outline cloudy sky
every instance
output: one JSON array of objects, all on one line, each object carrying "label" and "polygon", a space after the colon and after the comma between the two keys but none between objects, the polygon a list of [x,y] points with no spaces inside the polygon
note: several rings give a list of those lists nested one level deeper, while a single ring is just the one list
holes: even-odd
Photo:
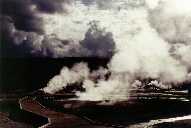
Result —
[{"label": "cloudy sky", "polygon": [[[139,32],[144,27],[142,26],[148,24],[146,32],[151,32],[150,37],[154,32],[152,32],[148,29],[153,29],[162,39],[171,45],[164,48],[170,47],[170,53],[177,57],[176,53],[183,54],[189,51],[188,42],[190,42],[190,29],[189,25],[190,17],[189,15],[190,11],[190,2],[187,0],[183,0],[183,2],[176,0],[128,0],[51,0],[1,0],[0,2],[2,9],[0,16],[1,32],[1,56],[6,57],[48,57],[52,58],[73,57],[110,57],[124,48],[126,50],[125,46],[130,45],[131,36],[139,36]],[[142,43],[145,47],[141,49],[137,49],[140,44],[132,46],[140,51],[145,49],[149,46],[152,50],[152,43],[146,43],[141,37]],[[183,57],[184,61],[191,58],[188,55]],[[161,47],[159,42],[154,44]],[[120,43],[123,39],[125,43]],[[158,39],[153,39],[157,42]]]},{"label": "cloudy sky", "polygon": [[[1,45],[2,47],[1,56],[6,57],[48,57],[52,58],[71,57],[111,57],[115,50],[115,44],[111,32],[105,31],[103,27],[101,28],[99,27],[98,22],[101,17],[100,13],[103,14],[102,10],[99,14],[102,4],[105,6],[105,2],[98,2],[100,7],[97,6],[94,0],[29,0],[1,0],[0,3],[2,7],[2,11],[0,16],[1,28]],[[92,11],[98,13],[95,18]],[[84,11],[89,11],[87,14],[87,18],[84,16],[86,15]]]}]

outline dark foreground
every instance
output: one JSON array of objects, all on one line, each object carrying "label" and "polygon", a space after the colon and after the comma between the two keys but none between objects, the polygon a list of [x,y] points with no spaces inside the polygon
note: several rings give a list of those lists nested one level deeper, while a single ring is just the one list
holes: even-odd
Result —
[{"label": "dark foreground", "polygon": [[38,94],[32,95],[25,97],[20,100],[21,109],[39,115],[43,117],[48,118],[48,123],[42,127],[51,128],[87,128],[91,127],[100,128],[143,128],[159,128],[164,126],[166,128],[186,128],[191,126],[190,122],[191,120],[191,112],[191,106],[190,97],[184,93],[180,92],[174,92],[173,90],[173,95],[167,96],[165,92],[156,93],[158,92],[150,93],[144,93],[140,92],[136,95],[132,96],[131,100],[125,101],[120,101],[110,105],[109,101],[91,101],[82,101],[71,99],[67,99],[72,95],[54,95]]},{"label": "dark foreground", "polygon": [[[0,128],[36,128],[41,126],[51,128],[67,128],[67,123],[69,128],[191,128],[191,119],[184,119],[173,121],[173,118],[177,117],[181,117],[191,115],[191,106],[190,108],[185,104],[190,104],[189,102],[176,104],[177,108],[180,107],[184,108],[181,111],[175,112],[175,108],[172,108],[172,106],[166,106],[167,110],[166,112],[163,110],[159,111],[159,107],[155,107],[160,103],[156,104],[155,105],[154,101],[147,104],[152,107],[144,106],[138,106],[142,108],[136,109],[136,105],[131,106],[131,111],[133,108],[132,114],[127,111],[121,110],[122,112],[118,111],[116,107],[111,111],[98,108],[102,111],[98,111],[94,108],[87,110],[81,105],[82,110],[76,108],[73,110],[78,110],[77,112],[81,113],[89,117],[93,117],[98,120],[92,120],[92,118],[88,118],[82,117],[77,114],[70,114],[65,110],[59,110],[61,113],[47,107],[43,107],[42,113],[46,113],[49,117],[51,112],[53,117],[55,116],[54,114],[60,118],[54,118],[56,123],[51,123],[53,124],[48,123],[47,118],[38,115],[38,113],[33,113],[25,111],[20,109],[20,106],[17,98],[13,99],[14,98],[10,98],[6,100],[1,100],[0,104],[1,108],[0,119]],[[116,119],[118,118],[117,122],[112,123],[112,119]],[[169,119],[170,117],[172,121],[168,120],[164,121],[158,119]],[[165,105],[161,101],[160,105]],[[105,118],[111,116],[108,120]],[[128,122],[125,121],[125,116]],[[93,116],[98,115],[97,118]],[[144,111],[146,112],[141,112],[140,110]],[[32,108],[35,109],[34,105]],[[108,115],[109,111],[111,114]],[[104,122],[99,122],[101,120]],[[151,112],[149,112],[149,108]],[[135,111],[137,110],[137,114]],[[66,111],[66,113],[62,112]],[[127,113],[130,115],[126,115]],[[123,123],[116,123],[121,122]]]}]

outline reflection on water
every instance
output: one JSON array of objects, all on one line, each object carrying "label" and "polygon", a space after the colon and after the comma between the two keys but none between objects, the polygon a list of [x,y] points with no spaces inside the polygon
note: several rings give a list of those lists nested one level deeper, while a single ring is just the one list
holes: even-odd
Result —
[{"label": "reflection on water", "polygon": [[176,117],[164,119],[150,120],[149,122],[145,122],[143,123],[137,124],[127,127],[128,128],[144,128],[142,127],[147,128],[190,128],[191,126],[191,115],[187,115],[187,116]]}]

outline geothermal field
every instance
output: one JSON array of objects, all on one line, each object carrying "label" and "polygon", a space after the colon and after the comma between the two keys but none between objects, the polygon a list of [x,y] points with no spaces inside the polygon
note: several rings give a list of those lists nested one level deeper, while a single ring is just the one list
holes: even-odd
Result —
[{"label": "geothermal field", "polygon": [[1,0],[0,3],[2,10],[0,13],[0,37],[1,41],[0,54],[0,127],[5,128],[30,128],[34,127],[43,128],[191,128],[191,14],[191,2],[188,0]]}]

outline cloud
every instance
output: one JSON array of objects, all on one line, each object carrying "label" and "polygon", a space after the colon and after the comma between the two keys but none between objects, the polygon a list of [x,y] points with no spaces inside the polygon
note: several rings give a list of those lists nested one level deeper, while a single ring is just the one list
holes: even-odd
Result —
[{"label": "cloud", "polygon": [[[55,1],[49,0],[19,0],[21,1],[13,0],[8,0],[6,1],[1,1],[1,5],[4,5],[1,14],[1,19],[3,19],[2,26],[5,26],[0,30],[5,34],[0,38],[4,41],[2,43],[3,49],[6,49],[2,56],[9,57],[23,57],[27,56],[38,57],[49,57],[53,58],[70,57],[111,57],[113,53],[115,48],[115,44],[112,38],[112,34],[103,30],[93,30],[92,26],[87,26],[81,38],[82,39],[75,40],[73,36],[71,38],[66,35],[62,37],[59,36],[59,32],[55,31],[49,34],[44,26],[47,24],[51,23],[52,20],[50,20],[43,17],[47,15],[49,17],[57,15],[63,15],[62,23],[66,18],[67,20],[67,15],[71,15],[70,9],[72,4],[74,4],[74,1],[64,0],[53,0]],[[94,31],[98,35],[95,37],[90,33]],[[58,26],[65,28],[70,27],[70,25]],[[73,32],[71,31],[67,31],[67,35]],[[54,28],[55,25],[51,24],[51,28]]]},{"label": "cloud", "polygon": [[186,0],[181,1],[181,2],[177,0],[172,1],[172,0],[169,1],[163,0],[155,9],[151,11],[149,19],[152,26],[152,27],[156,29],[158,33],[163,39],[169,43],[170,47],[171,47],[169,51],[171,55],[183,65],[185,65],[188,70],[190,70],[191,64],[190,52],[191,42],[191,35],[190,37],[191,31],[190,23],[191,19],[191,14],[190,16],[191,11],[190,6],[191,6],[191,2]]},{"label": "cloud", "polygon": [[33,2],[36,6],[37,10],[47,13],[50,13],[63,12],[64,10],[63,4],[69,4],[72,2],[69,0],[33,0]]},{"label": "cloud", "polygon": [[[95,31],[93,31],[86,26],[90,21],[94,21],[98,24],[92,26],[109,33],[105,36],[109,38],[112,34],[112,39],[115,43],[116,51],[108,64],[108,69],[101,69],[104,70],[108,70],[110,74],[107,79],[97,77],[97,79],[93,80],[86,76],[82,82],[82,86],[85,90],[85,92],[76,92],[76,95],[79,96],[79,100],[112,100],[116,101],[123,100],[127,100],[131,94],[130,90],[133,88],[138,89],[139,87],[152,86],[165,89],[172,88],[179,86],[183,83],[190,81],[190,34],[189,15],[190,15],[188,6],[189,2],[185,0],[184,3],[180,3],[175,0],[169,1],[165,0],[152,2],[138,0],[133,2],[128,0],[118,1],[112,2],[111,8],[98,9],[97,7],[91,5],[87,8],[85,5],[81,4],[74,5],[74,8],[70,9],[71,13],[66,16],[66,20],[60,23],[58,26],[65,25],[71,26],[67,29],[66,28],[54,29],[50,28],[51,24],[46,26],[47,33],[57,32],[59,37],[75,37],[74,39],[78,40],[82,38],[85,32],[86,32],[85,40],[92,40],[90,42],[94,42],[95,37],[100,34]],[[57,87],[52,84],[45,89]],[[62,16],[57,15],[58,18],[62,19]],[[58,82],[53,79],[49,81]],[[87,76],[91,75],[91,71]],[[93,43],[92,46],[96,48]],[[91,47],[87,45],[85,46],[91,48]],[[72,72],[72,69],[68,71]],[[73,30],[73,32],[68,32]]]},{"label": "cloud", "polygon": [[5,1],[1,1],[2,9],[1,15],[8,16],[14,21],[14,23],[15,27],[19,30],[32,31],[38,31],[38,32],[42,31],[40,26],[42,25],[39,18],[36,16],[36,12],[33,8],[32,10],[33,2],[30,0],[18,0],[20,1],[14,0],[7,0]]},{"label": "cloud", "polygon": [[113,53],[115,46],[113,40],[112,42],[112,37],[110,34],[106,33],[104,36],[101,32],[97,32],[98,36],[99,37],[92,37],[90,33],[88,31],[87,33],[90,37],[86,36],[86,38],[80,42],[75,42],[71,40],[64,40],[60,39],[55,35],[39,35],[38,33],[32,32],[19,31],[15,29],[14,25],[10,23],[7,27],[8,27],[9,27],[8,34],[8,39],[9,39],[14,42],[15,47],[16,47],[22,51],[21,55],[30,55],[30,54],[37,57],[49,57],[53,58],[68,57],[111,57]]}]

